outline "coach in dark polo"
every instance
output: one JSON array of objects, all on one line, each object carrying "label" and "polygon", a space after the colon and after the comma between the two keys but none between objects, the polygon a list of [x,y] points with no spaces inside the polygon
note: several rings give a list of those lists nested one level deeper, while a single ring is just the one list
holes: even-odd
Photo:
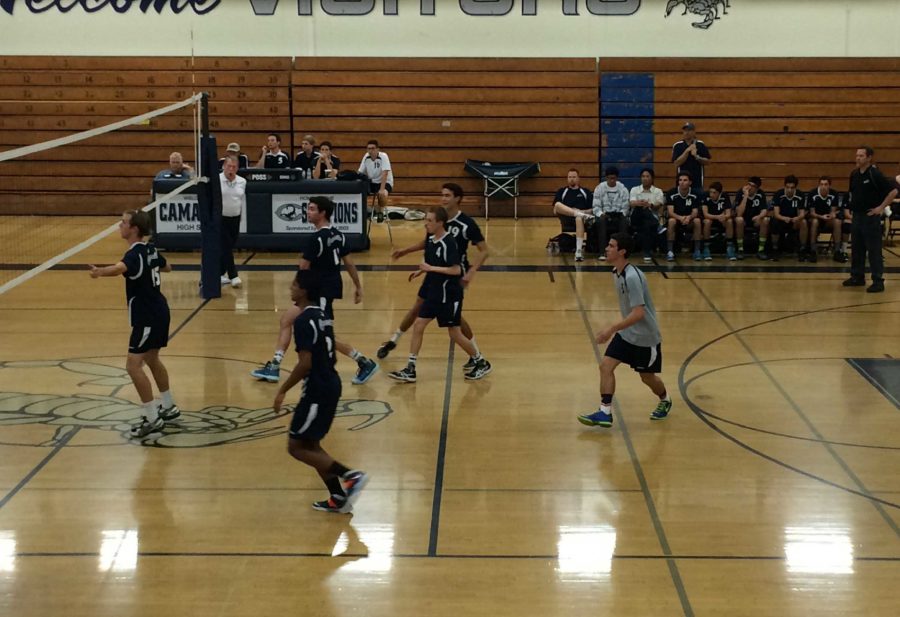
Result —
[{"label": "coach in dark polo", "polygon": [[706,185],[704,179],[704,167],[711,159],[711,154],[705,143],[696,137],[695,125],[691,122],[687,122],[682,126],[683,138],[672,146],[672,161],[676,167],[676,175],[682,173],[688,173],[691,177],[694,190],[702,191]]},{"label": "coach in dark polo", "polygon": [[852,172],[849,183],[849,207],[852,213],[851,236],[852,249],[851,264],[851,276],[843,282],[844,287],[865,286],[865,260],[868,252],[872,283],[867,289],[869,293],[884,292],[882,242],[882,216],[885,209],[897,195],[898,191],[873,163],[874,150],[870,147],[864,146],[856,150],[856,163],[857,169]]}]

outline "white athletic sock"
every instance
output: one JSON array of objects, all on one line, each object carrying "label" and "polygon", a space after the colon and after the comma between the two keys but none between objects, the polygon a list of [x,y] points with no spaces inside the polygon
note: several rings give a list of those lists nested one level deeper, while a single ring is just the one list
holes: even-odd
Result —
[{"label": "white athletic sock", "polygon": [[173,398],[170,391],[160,392],[161,401],[163,408],[171,408],[174,404]]},{"label": "white athletic sock", "polygon": [[848,242],[842,242],[841,245],[841,251],[844,253],[846,253],[848,249]]},{"label": "white athletic sock", "polygon": [[284,355],[284,350],[276,350],[273,357],[273,363],[278,364],[282,362]]},{"label": "white athletic sock", "polygon": [[395,331],[395,332],[391,337],[391,341],[396,344],[402,336],[404,334],[403,330],[399,329]]},{"label": "white athletic sock", "polygon": [[410,354],[408,357],[408,365],[414,367],[416,366],[417,358],[417,354]]},{"label": "white athletic sock", "polygon": [[576,238],[576,250],[578,251],[582,251],[584,242],[584,238]]},{"label": "white athletic sock", "polygon": [[144,415],[147,419],[151,423],[155,422],[158,418],[158,414],[159,404],[157,400],[153,400],[143,404],[144,411]]},{"label": "white athletic sock", "polygon": [[359,360],[363,358],[362,354],[355,349],[352,349],[350,355],[351,359],[358,362]]},{"label": "white athletic sock", "polygon": [[473,359],[476,363],[481,361],[484,359],[483,358],[480,352],[477,352],[475,356],[473,356]]},{"label": "white athletic sock", "polygon": [[475,354],[480,356],[480,350],[477,344],[474,335],[470,340],[470,342],[474,348],[476,352],[477,353]]},{"label": "white athletic sock", "polygon": [[611,405],[607,405],[601,404],[600,407],[600,411],[607,414],[611,414],[612,409]]}]

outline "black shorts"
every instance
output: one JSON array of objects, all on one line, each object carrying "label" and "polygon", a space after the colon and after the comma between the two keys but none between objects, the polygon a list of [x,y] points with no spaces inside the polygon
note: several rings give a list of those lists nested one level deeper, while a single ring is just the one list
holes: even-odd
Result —
[{"label": "black shorts", "polygon": [[[369,186],[369,194],[374,195],[379,193],[381,187],[380,183],[375,183],[370,181]],[[392,192],[392,185],[386,183],[385,188],[389,194]]]},{"label": "black shorts", "polygon": [[155,349],[160,349],[166,347],[168,342],[170,321],[168,316],[155,319],[152,324],[133,326],[129,342],[129,353],[138,354],[142,354]]},{"label": "black shorts", "polygon": [[445,328],[461,326],[461,316],[463,303],[462,299],[444,303],[434,301],[426,298],[419,311],[418,317],[429,319],[437,318],[439,327]]},{"label": "black shorts", "polygon": [[319,306],[323,311],[325,315],[326,319],[334,320],[333,305],[333,298],[321,296],[319,299]]},{"label": "black shorts", "polygon": [[660,373],[662,369],[662,362],[661,343],[653,347],[643,347],[634,345],[624,340],[617,332],[605,350],[605,355],[627,364],[638,373]]},{"label": "black shorts", "polygon": [[794,230],[794,224],[777,219],[772,218],[771,223],[772,230],[775,235],[784,235],[790,233]]},{"label": "black shorts", "polygon": [[320,387],[316,391],[306,390],[294,410],[289,431],[289,438],[316,441],[322,440],[330,430],[341,394],[341,383],[337,379],[334,384],[324,388]]},{"label": "black shorts", "polygon": [[576,226],[575,217],[562,215],[557,215],[561,225],[561,232],[568,233],[572,233],[576,231]]},{"label": "black shorts", "polygon": [[[758,216],[761,212],[752,212],[748,210],[744,212],[745,228],[751,228],[758,227],[761,223],[761,218],[759,224],[753,222],[753,217]],[[770,216],[767,213],[766,216]]]}]

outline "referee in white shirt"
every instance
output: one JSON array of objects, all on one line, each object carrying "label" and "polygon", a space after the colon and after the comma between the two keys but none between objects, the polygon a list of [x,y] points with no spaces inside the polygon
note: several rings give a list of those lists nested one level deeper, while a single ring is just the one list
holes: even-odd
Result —
[{"label": "referee in white shirt", "polygon": [[221,281],[223,285],[229,284],[235,288],[241,287],[242,282],[238,275],[235,264],[233,251],[238,239],[240,230],[241,218],[246,209],[246,190],[247,180],[237,175],[238,163],[237,157],[229,155],[225,158],[220,176],[220,181],[222,197],[221,272]]}]

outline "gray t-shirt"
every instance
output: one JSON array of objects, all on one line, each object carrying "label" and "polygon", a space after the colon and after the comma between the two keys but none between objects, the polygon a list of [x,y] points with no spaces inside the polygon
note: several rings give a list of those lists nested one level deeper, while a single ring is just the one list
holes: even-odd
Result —
[{"label": "gray t-shirt", "polygon": [[623,318],[628,316],[634,307],[645,306],[645,315],[643,319],[619,332],[620,336],[627,342],[640,347],[654,347],[662,341],[655,310],[646,279],[642,271],[633,265],[627,263],[621,275],[615,271],[613,273],[615,289],[618,297],[620,309]]}]

